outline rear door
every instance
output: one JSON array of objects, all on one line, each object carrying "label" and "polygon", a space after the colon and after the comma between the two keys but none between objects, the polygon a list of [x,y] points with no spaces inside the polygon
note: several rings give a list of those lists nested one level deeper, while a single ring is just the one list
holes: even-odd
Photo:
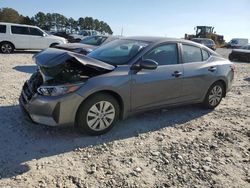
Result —
[{"label": "rear door", "polygon": [[210,54],[207,50],[194,46],[187,44],[182,44],[182,58],[184,71],[183,82],[183,97],[184,97],[186,101],[198,100],[202,99],[202,98],[207,91],[211,84],[212,84],[216,77],[217,67],[216,63],[212,62],[210,58]]},{"label": "rear door", "polygon": [[12,25],[11,28],[12,41],[14,44],[16,49],[30,49],[30,40],[29,31],[28,27],[24,26],[20,26]]},{"label": "rear door", "polygon": [[133,110],[136,111],[142,109],[154,107],[162,105],[177,103],[181,101],[180,97],[182,89],[182,78],[183,68],[182,64],[179,64],[179,59],[178,46],[175,42],[170,44],[163,44],[150,50],[147,54],[143,56],[143,59],[148,59],[156,61],[158,65],[157,69],[153,70],[141,70],[135,74],[132,74],[131,97],[131,105]]}]

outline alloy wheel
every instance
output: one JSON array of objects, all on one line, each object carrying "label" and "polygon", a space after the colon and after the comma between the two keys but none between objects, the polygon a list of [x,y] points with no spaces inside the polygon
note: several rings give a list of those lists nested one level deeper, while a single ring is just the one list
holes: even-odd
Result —
[{"label": "alloy wheel", "polygon": [[87,124],[89,127],[91,129],[95,131],[101,131],[108,128],[111,125],[115,118],[115,109],[113,105],[110,102],[106,101],[100,101],[92,106],[87,113]]},{"label": "alloy wheel", "polygon": [[222,89],[219,85],[215,85],[210,92],[208,98],[209,103],[211,106],[215,106],[218,105],[218,104],[221,100],[223,94],[223,90]]},{"label": "alloy wheel", "polygon": [[11,45],[7,43],[5,45],[4,43],[1,47],[1,51],[4,53],[11,53],[12,51],[13,50]]}]

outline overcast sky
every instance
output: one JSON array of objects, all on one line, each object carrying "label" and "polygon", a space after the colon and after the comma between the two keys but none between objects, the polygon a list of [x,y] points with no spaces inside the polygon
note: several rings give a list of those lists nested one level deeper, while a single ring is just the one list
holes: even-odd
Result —
[{"label": "overcast sky", "polygon": [[39,0],[0,0],[0,7],[8,7],[16,9],[21,14],[27,16],[32,16],[40,11],[47,13],[59,13],[64,15],[67,17],[72,17],[76,19],[80,17],[90,16],[106,22],[110,25],[115,34],[121,34],[121,27],[124,31],[124,35],[130,36],[133,35],[141,35],[164,36],[182,38],[186,32],[190,34],[194,33],[194,27],[198,25],[205,25],[214,26],[217,33],[224,35],[227,41],[233,38],[250,38],[250,0],[164,0],[108,0]]}]

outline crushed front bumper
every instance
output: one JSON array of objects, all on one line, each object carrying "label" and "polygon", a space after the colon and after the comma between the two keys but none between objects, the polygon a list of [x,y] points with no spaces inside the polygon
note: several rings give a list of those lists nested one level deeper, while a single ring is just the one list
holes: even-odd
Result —
[{"label": "crushed front bumper", "polygon": [[32,121],[38,123],[51,126],[55,126],[64,125],[62,126],[74,125],[75,121],[76,114],[79,106],[83,100],[83,97],[75,93],[68,94],[63,96],[58,96],[54,97],[50,96],[43,96],[36,93],[35,94],[31,96],[27,88],[27,83],[25,83],[22,90],[19,100],[21,108],[25,115],[29,117]]}]

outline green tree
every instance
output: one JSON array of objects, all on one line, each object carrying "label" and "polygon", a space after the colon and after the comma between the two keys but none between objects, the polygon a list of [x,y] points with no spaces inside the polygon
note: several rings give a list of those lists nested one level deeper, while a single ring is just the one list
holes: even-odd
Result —
[{"label": "green tree", "polygon": [[19,23],[21,22],[21,18],[18,12],[15,10],[11,8],[4,8],[0,9],[0,21],[3,22]]},{"label": "green tree", "polygon": [[25,17],[21,15],[20,18],[21,19],[20,23],[23,24],[30,25],[34,25],[35,24],[34,21],[27,16]]},{"label": "green tree", "polygon": [[94,19],[93,24],[93,29],[99,31],[100,23],[98,19]]},{"label": "green tree", "polygon": [[85,29],[86,28],[85,23],[85,19],[82,17],[81,16],[78,20],[78,25],[80,28],[81,29]]},{"label": "green tree", "polygon": [[0,9],[0,21],[2,22],[6,22],[19,23],[24,24],[35,25],[42,28],[42,29],[49,30],[53,27],[51,26],[56,26],[59,28],[63,29],[66,27],[72,29],[78,30],[80,28],[81,30],[85,29],[90,30],[96,30],[103,33],[107,33],[111,34],[113,33],[110,27],[106,22],[100,21],[98,19],[94,19],[91,17],[84,17],[86,18],[80,17],[77,21],[72,18],[71,16],[68,20],[68,18],[61,14],[55,13],[48,13],[46,14],[42,12],[39,12],[31,18],[27,16],[26,17],[21,15],[15,10],[11,8],[4,8]]},{"label": "green tree", "polygon": [[43,12],[38,12],[34,17],[35,24],[43,29],[46,29],[46,25],[47,21],[46,16]]},{"label": "green tree", "polygon": [[85,19],[85,29],[91,30],[94,29],[94,19],[91,17],[85,17],[84,21]]},{"label": "green tree", "polygon": [[53,25],[53,21],[52,14],[51,13],[47,13],[46,16],[46,27],[50,29],[47,30],[51,29],[51,28]]},{"label": "green tree", "polygon": [[77,30],[78,24],[76,20],[74,20],[71,16],[68,20],[68,27],[69,25],[72,32],[72,28],[73,29]]}]

